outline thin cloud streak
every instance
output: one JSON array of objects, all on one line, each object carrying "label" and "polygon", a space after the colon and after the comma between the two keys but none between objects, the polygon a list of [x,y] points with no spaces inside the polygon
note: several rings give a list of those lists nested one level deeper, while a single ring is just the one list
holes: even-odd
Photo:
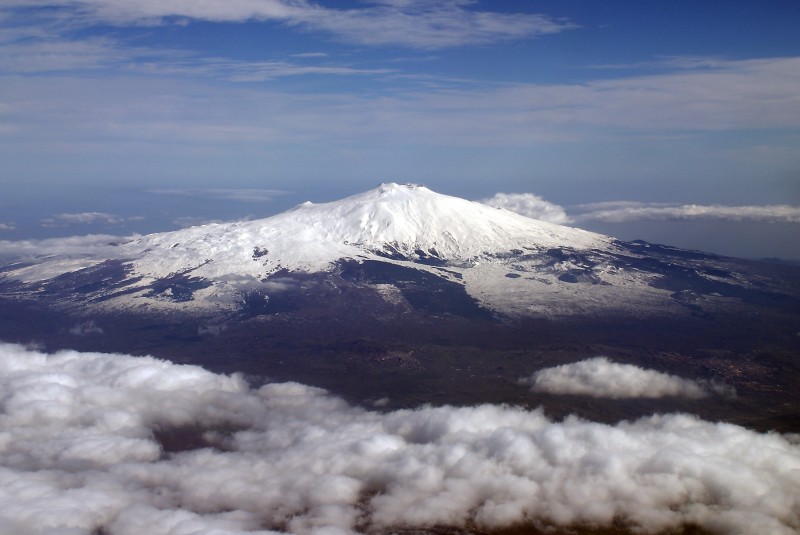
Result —
[{"label": "thin cloud streak", "polygon": [[[473,3],[460,0],[444,0],[434,3],[417,0],[386,0],[367,3],[365,7],[348,9],[329,8],[302,0],[235,0],[222,3],[195,2],[184,0],[167,0],[159,2],[107,2],[102,0],[22,1],[16,0],[5,4],[5,10],[51,8],[59,19],[70,18],[70,24],[97,25],[158,25],[172,23],[177,19],[221,22],[270,21],[311,31],[323,32],[348,42],[372,46],[396,45],[414,48],[442,48],[528,38],[562,32],[577,27],[568,21],[552,19],[541,14],[505,13],[472,10],[469,6]],[[52,12],[41,11],[38,16],[45,18]]]},{"label": "thin cloud streak", "polygon": [[[218,57],[204,57],[187,50],[158,48],[128,47],[110,38],[96,38],[83,40],[63,39],[58,34],[32,39],[23,37],[18,42],[0,43],[0,72],[22,75],[33,75],[45,73],[73,73],[107,71],[152,76],[190,77],[219,79],[234,82],[260,82],[286,77],[309,76],[384,76],[397,72],[391,69],[367,69],[335,64],[311,64],[277,60],[265,61],[249,61]],[[318,55],[305,56],[293,56],[309,60],[323,57]]]},{"label": "thin cloud streak", "polygon": [[[310,95],[235,85],[220,86],[175,78],[138,78],[131,73],[91,80],[73,76],[53,77],[45,84],[33,77],[9,76],[0,90],[0,98],[7,106],[1,136],[17,147],[91,143],[101,146],[121,146],[134,140],[180,148],[190,144],[214,143],[218,149],[245,144],[266,147],[308,142],[364,147],[389,139],[433,146],[494,147],[522,147],[534,142],[580,142],[587,139],[619,138],[627,133],[671,133],[678,131],[700,134],[740,129],[800,128],[800,102],[796,98],[796,87],[800,86],[800,58],[774,58],[761,60],[728,62],[726,69],[684,72],[568,85],[527,84],[492,88],[479,87],[443,88],[385,94],[380,99],[354,93]],[[275,74],[250,65],[237,76],[256,79]]]},{"label": "thin cloud streak", "polygon": [[63,351],[50,355],[7,343],[0,346],[0,389],[4,394],[4,409],[0,417],[4,437],[0,451],[0,530],[16,533],[58,528],[80,533],[179,535],[194,533],[310,533],[324,529],[338,533],[375,532],[441,526],[492,530],[515,526],[624,526],[648,532],[673,530],[689,524],[712,532],[791,534],[800,528],[800,446],[775,433],[761,434],[733,425],[706,422],[687,415],[662,415],[610,426],[569,417],[555,424],[539,412],[499,406],[419,408],[382,414],[353,407],[319,389],[294,383],[270,384],[251,390],[241,377],[216,375],[196,367],[177,365],[147,357]]},{"label": "thin cloud streak", "polygon": [[732,221],[736,222],[751,221],[782,223],[800,223],[800,207],[787,205],[765,205],[759,206],[747,205],[739,206],[687,204],[687,205],[652,204],[632,202],[622,202],[609,205],[605,203],[582,205],[577,208],[585,211],[574,216],[575,221],[596,221],[616,223],[647,220],[683,220],[706,219]]},{"label": "thin cloud streak", "polygon": [[233,189],[219,188],[172,188],[170,189],[157,189],[149,190],[149,192],[154,194],[201,198],[218,199],[241,202],[254,202],[256,203],[273,201],[277,197],[285,195],[291,192],[282,190],[249,188],[237,188]]},{"label": "thin cloud streak", "polygon": [[514,194],[498,193],[491,198],[480,201],[491,206],[502,208],[530,217],[561,224],[587,222],[625,223],[637,221],[718,220],[741,222],[800,223],[800,207],[788,205],[714,205],[655,203],[645,203],[634,201],[612,201],[574,205],[565,208],[531,193]]},{"label": "thin cloud streak", "polygon": [[138,221],[143,219],[143,216],[119,216],[114,214],[102,212],[82,212],[78,213],[62,213],[54,215],[52,217],[41,220],[42,227],[64,227],[79,224],[83,225],[100,223],[110,225],[117,225],[132,221]]}]

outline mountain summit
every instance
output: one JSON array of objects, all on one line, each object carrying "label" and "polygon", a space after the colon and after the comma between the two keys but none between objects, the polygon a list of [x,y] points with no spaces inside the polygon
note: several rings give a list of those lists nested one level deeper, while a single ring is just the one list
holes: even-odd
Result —
[{"label": "mountain summit", "polygon": [[299,226],[317,234],[314,240],[336,243],[349,243],[368,250],[395,249],[412,256],[416,251],[449,260],[474,258],[488,251],[495,252],[517,248],[523,243],[538,247],[571,246],[584,248],[598,245],[606,240],[602,236],[530,219],[508,211],[495,209],[483,204],[436,193],[423,186],[387,183],[367,192],[338,201],[319,205],[306,203],[287,213],[258,223],[261,227],[278,227]]},{"label": "mountain summit", "polygon": [[542,317],[607,314],[704,314],[737,306],[745,300],[764,301],[787,291],[779,280],[753,276],[741,261],[640,242],[622,242],[606,236],[529,218],[508,211],[434,192],[422,186],[390,183],[344,199],[322,204],[304,203],[284,213],[261,220],[205,225],[145,236],[78,256],[54,256],[0,266],[0,290],[20,298],[44,299],[58,307],[120,311],[180,311],[195,314],[241,311],[264,316],[318,305],[322,299],[330,311],[358,294],[387,318],[412,312],[425,303],[427,313],[454,315],[482,312],[497,317]]},{"label": "mountain summit", "polygon": [[436,193],[422,186],[388,183],[363,193],[325,204],[304,203],[284,213],[262,220],[202,226],[144,237],[126,245],[125,250],[138,259],[137,272],[158,277],[197,266],[206,276],[247,275],[264,278],[280,270],[315,272],[328,269],[335,262],[344,258],[376,257],[410,261],[423,260],[444,262],[475,261],[486,255],[497,255],[521,249],[546,249],[554,247],[568,247],[582,250],[607,246],[612,240],[601,235],[532,219],[479,203]]}]

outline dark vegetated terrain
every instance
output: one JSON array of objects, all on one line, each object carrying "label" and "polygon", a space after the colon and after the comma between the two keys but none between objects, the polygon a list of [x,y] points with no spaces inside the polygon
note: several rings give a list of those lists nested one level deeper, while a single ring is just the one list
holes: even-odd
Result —
[{"label": "dark vegetated terrain", "polygon": [[[456,285],[414,270],[387,274],[368,265],[344,266],[334,285],[318,277],[295,277],[285,291],[268,296],[245,294],[245,305],[238,313],[204,318],[179,314],[144,315],[136,313],[90,314],[57,312],[36,301],[8,299],[0,300],[0,340],[40,344],[48,350],[70,349],[152,355],[176,362],[201,365],[215,372],[246,374],[252,382],[297,381],[327,389],[351,402],[372,408],[379,399],[381,410],[432,404],[473,405],[479,403],[501,403],[542,408],[556,420],[571,414],[606,423],[666,412],[687,412],[709,419],[737,423],[757,430],[800,431],[800,323],[797,316],[780,309],[748,306],[744,312],[706,316],[636,317],[632,315],[554,319],[504,319],[481,308]],[[518,381],[540,369],[599,356],[681,376],[724,383],[736,389],[736,398],[713,395],[700,401],[679,398],[620,400],[533,393]],[[401,305],[389,303],[367,285],[393,282],[406,301]],[[93,320],[103,333],[73,334],[75,325]]]},{"label": "dark vegetated terrain", "polygon": [[[138,279],[129,275],[130,265],[113,259],[33,286],[0,277],[0,341],[41,344],[46,350],[69,349],[149,355],[202,366],[217,372],[246,374],[254,384],[266,381],[296,381],[328,389],[352,403],[383,410],[431,404],[505,403],[533,408],[541,406],[556,420],[571,414],[607,423],[659,413],[678,411],[744,425],[752,429],[800,432],[800,269],[793,265],[732,259],[640,242],[621,243],[613,261],[618,268],[657,274],[652,285],[670,291],[685,313],[639,314],[634,310],[592,315],[545,318],[509,318],[487,309],[465,291],[457,272],[438,266],[443,275],[379,261],[341,260],[332,272],[310,273],[281,270],[241,293],[238,310],[205,316],[180,312],[148,313],[137,310],[102,313],[90,308],[106,289],[105,296],[125,294]],[[735,389],[736,397],[715,395],[697,401],[679,398],[620,400],[534,393],[519,382],[539,369],[599,356],[692,379],[719,382]],[[517,249],[505,256],[521,262],[529,257],[553,266],[565,261],[576,267],[565,274],[575,284],[590,283],[597,253],[552,249],[543,255]],[[151,283],[148,296],[176,303],[191,303],[195,291],[211,284],[187,270]],[[74,328],[89,323],[93,329]]]}]

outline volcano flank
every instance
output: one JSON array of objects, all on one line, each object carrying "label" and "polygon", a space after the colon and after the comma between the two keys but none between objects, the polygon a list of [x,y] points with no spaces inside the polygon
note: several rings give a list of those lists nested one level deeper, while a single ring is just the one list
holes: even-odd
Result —
[{"label": "volcano flank", "polygon": [[[201,365],[218,372],[245,372],[255,379],[296,380],[328,389],[352,402],[369,405],[379,400],[394,408],[423,404],[498,402],[544,408],[557,417],[576,414],[611,422],[661,411],[682,411],[759,428],[800,431],[797,417],[800,338],[800,269],[791,265],[736,259],[637,241],[632,242],[533,219],[479,203],[436,193],[419,185],[381,184],[377,188],[332,203],[306,203],[267,219],[205,225],[96,245],[3,258],[0,268],[0,339],[23,343],[38,342],[46,347],[148,354]],[[644,400],[614,399],[600,405],[587,396],[534,392],[520,380],[545,368],[599,356],[716,386],[708,391],[736,393],[710,396],[701,403],[676,396]]]}]

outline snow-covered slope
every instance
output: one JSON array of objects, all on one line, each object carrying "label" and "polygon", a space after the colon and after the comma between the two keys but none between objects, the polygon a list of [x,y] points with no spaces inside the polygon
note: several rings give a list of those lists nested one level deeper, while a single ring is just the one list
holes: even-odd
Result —
[{"label": "snow-covered slope", "polygon": [[560,247],[583,249],[608,247],[612,239],[601,235],[532,219],[508,211],[492,208],[482,204],[436,193],[422,186],[391,184],[382,184],[375,189],[334,202],[322,204],[304,203],[287,212],[262,220],[202,226],[144,237],[125,245],[126,255],[136,259],[136,273],[157,277],[197,267],[196,276],[219,278],[231,275],[267,276],[281,269],[315,272],[328,269],[332,263],[342,258],[362,258],[375,255],[400,259],[436,258],[445,261],[473,261],[487,254],[500,254],[524,248],[541,249]]},{"label": "snow-covered slope", "polygon": [[58,303],[118,310],[180,310],[199,313],[252,307],[254,294],[260,315],[288,292],[301,292],[306,303],[314,292],[340,291],[346,287],[377,295],[399,314],[419,306],[421,292],[449,294],[434,309],[448,315],[452,304],[472,302],[494,312],[509,316],[592,314],[608,311],[653,311],[664,314],[694,311],[700,306],[725,306],[747,281],[711,256],[637,243],[627,244],[599,234],[532,219],[482,204],[440,194],[416,185],[382,184],[375,189],[334,202],[322,204],[305,203],[279,215],[261,220],[207,225],[140,237],[122,244],[100,247],[95,243],[87,255],[62,255],[1,267],[0,293],[51,298]]}]

